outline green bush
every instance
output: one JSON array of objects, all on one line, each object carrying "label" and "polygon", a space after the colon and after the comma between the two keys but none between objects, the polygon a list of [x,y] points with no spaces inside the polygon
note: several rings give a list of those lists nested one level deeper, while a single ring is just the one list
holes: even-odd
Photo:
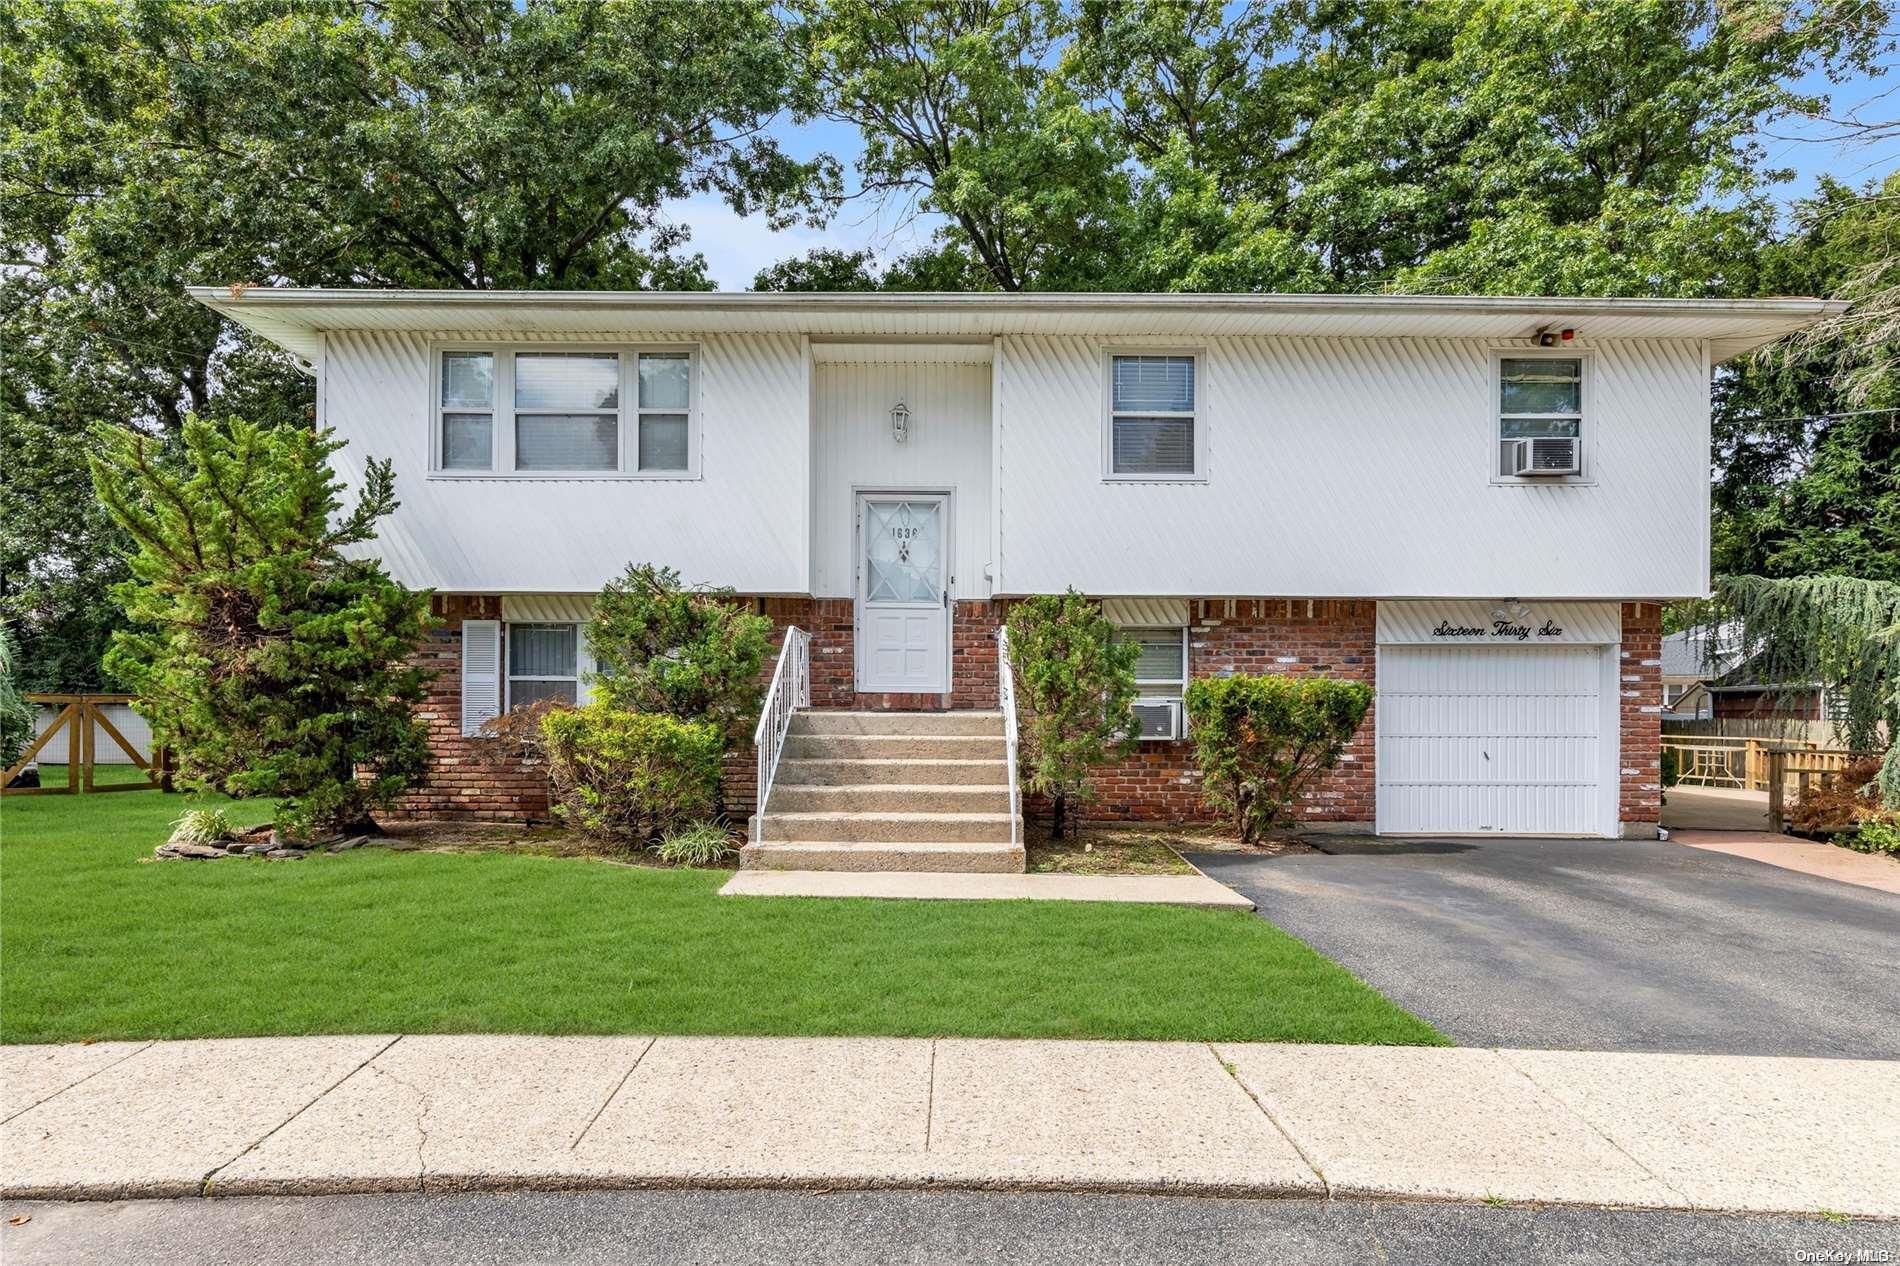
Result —
[{"label": "green bush", "polygon": [[1861,852],[1896,857],[1900,857],[1900,819],[1884,815],[1862,819],[1856,832],[1834,836],[1834,843]]},{"label": "green bush", "polygon": [[630,712],[603,701],[579,708],[549,710],[541,721],[553,807],[562,820],[585,834],[635,848],[644,845],[681,826],[711,816],[716,805],[724,741],[718,726],[658,714]]},{"label": "green bush", "polygon": [[1230,814],[1243,841],[1251,843],[1267,830],[1293,823],[1292,810],[1304,790],[1321,774],[1336,766],[1347,742],[1369,709],[1374,692],[1366,683],[1318,677],[1239,676],[1194,680],[1184,696],[1204,781],[1204,795],[1210,805]]},{"label": "green bush", "polygon": [[771,621],[737,601],[730,589],[687,589],[675,569],[633,564],[602,588],[585,634],[596,665],[594,696],[627,711],[670,715],[683,720],[711,722],[728,738],[744,738],[756,723],[763,695],[762,670],[770,644]]},{"label": "green bush", "polygon": [[33,709],[22,697],[15,675],[16,651],[11,631],[0,623],[0,769],[10,768],[34,736],[35,716]]},{"label": "green bush", "polygon": [[706,867],[715,865],[736,853],[731,831],[726,826],[710,822],[700,822],[668,832],[658,844],[652,846],[652,851],[663,861],[673,865],[693,867]]},{"label": "green bush", "polygon": [[1660,763],[1661,786],[1665,789],[1673,788],[1679,783],[1681,771],[1681,755],[1679,750],[1674,748],[1666,748],[1661,751]]},{"label": "green bush", "polygon": [[1131,710],[1136,692],[1134,668],[1140,646],[1121,636],[1096,603],[1071,589],[1063,595],[1036,595],[1013,606],[1007,620],[1020,717],[1020,751],[1025,787],[1052,798],[1052,833],[1062,835],[1070,806],[1090,798],[1088,777],[1091,767],[1134,748],[1139,725]]}]

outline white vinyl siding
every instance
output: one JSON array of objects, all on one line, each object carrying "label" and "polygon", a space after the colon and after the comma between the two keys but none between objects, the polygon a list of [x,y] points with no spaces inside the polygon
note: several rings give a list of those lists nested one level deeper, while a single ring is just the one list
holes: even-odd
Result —
[{"label": "white vinyl siding", "polygon": [[510,623],[507,627],[507,692],[509,709],[523,707],[550,700],[570,704],[581,702],[580,635],[578,625],[563,623]]},{"label": "white vinyl siding", "polygon": [[1106,476],[1115,479],[1193,479],[1201,475],[1199,426],[1197,421],[1198,359],[1193,355],[1114,354],[1109,357],[1108,410],[1106,445]]},{"label": "white vinyl siding", "polygon": [[461,688],[461,727],[464,737],[478,734],[485,723],[499,715],[501,708],[501,623],[493,620],[467,620],[461,625],[462,661]]},{"label": "white vinyl siding", "polygon": [[689,349],[449,347],[437,349],[433,361],[435,416],[432,470],[443,476],[554,478],[696,478],[699,468],[695,354]]},{"label": "white vinyl siding", "polygon": [[1000,595],[1076,590],[1100,596],[1289,595],[1308,597],[1595,599],[1700,597],[1708,588],[1708,350],[1696,340],[1606,340],[1594,338],[1587,352],[1583,496],[1571,482],[1499,479],[1496,346],[1477,339],[1294,337],[1207,338],[1199,353],[1197,404],[1206,482],[1109,479],[1085,454],[1103,442],[1108,354],[1129,349],[1103,339],[1030,335],[1005,336],[997,350],[996,512],[1001,528],[994,589]]},{"label": "white vinyl siding", "polygon": [[1586,402],[1587,360],[1577,355],[1502,354],[1497,357],[1498,475],[1505,478],[1513,477],[1513,440],[1540,438],[1574,438],[1582,442]]}]

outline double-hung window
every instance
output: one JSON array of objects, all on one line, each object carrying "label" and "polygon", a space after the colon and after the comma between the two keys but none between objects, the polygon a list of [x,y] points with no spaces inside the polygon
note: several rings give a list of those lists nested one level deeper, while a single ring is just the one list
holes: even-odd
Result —
[{"label": "double-hung window", "polygon": [[507,708],[511,709],[548,701],[570,704],[578,703],[580,674],[578,626],[567,623],[509,623],[506,629],[507,657]]},{"label": "double-hung window", "polygon": [[606,476],[692,477],[697,464],[692,352],[684,350],[632,351],[480,348],[442,350],[436,363],[435,468],[445,474],[523,475],[531,477]]},{"label": "double-hung window", "polygon": [[1201,477],[1201,436],[1197,412],[1198,358],[1190,354],[1169,355],[1119,354],[1109,357],[1109,411],[1106,441],[1106,477],[1113,479],[1193,479]]},{"label": "double-hung window", "polygon": [[615,471],[619,466],[619,355],[612,353],[590,354],[524,352],[513,354],[514,467],[518,471],[586,472]]},{"label": "double-hung window", "polygon": [[1518,474],[1518,440],[1569,439],[1582,449],[1585,402],[1585,359],[1575,356],[1503,356],[1498,357],[1498,475],[1508,477]]},{"label": "double-hung window", "polygon": [[1185,627],[1126,629],[1124,635],[1137,643],[1140,652],[1134,665],[1138,700],[1134,708],[1143,740],[1168,740],[1180,738],[1185,729],[1182,699],[1188,677],[1188,631]]}]

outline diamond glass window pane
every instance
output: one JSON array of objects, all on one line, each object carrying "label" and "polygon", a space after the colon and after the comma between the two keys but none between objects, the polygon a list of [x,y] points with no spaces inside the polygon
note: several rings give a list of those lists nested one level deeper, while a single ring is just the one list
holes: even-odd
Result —
[{"label": "diamond glass window pane", "polygon": [[690,360],[686,354],[642,354],[639,359],[639,405],[643,408],[688,409],[690,396]]},{"label": "diamond glass window pane", "polygon": [[1581,413],[1581,360],[1541,358],[1533,359],[1509,358],[1500,361],[1500,411],[1504,413]]},{"label": "diamond glass window pane", "polygon": [[1539,438],[1574,438],[1580,436],[1580,419],[1574,418],[1501,418],[1500,436],[1504,439]]},{"label": "diamond glass window pane", "polygon": [[448,470],[490,470],[492,465],[493,420],[491,414],[447,413],[442,416],[442,468]]},{"label": "diamond glass window pane", "polygon": [[492,408],[494,395],[494,367],[492,354],[481,352],[445,353],[442,359],[441,388],[441,402],[444,406],[483,409]]},{"label": "diamond glass window pane", "polygon": [[564,409],[581,410],[618,408],[619,358],[614,354],[580,354],[520,353],[515,356],[515,404],[519,409]]},{"label": "diamond glass window pane", "polygon": [[511,676],[550,677],[575,677],[577,673],[577,628],[570,624],[517,624],[509,624],[507,631],[509,670]]},{"label": "diamond glass window pane", "polygon": [[1194,359],[1190,357],[1142,356],[1118,356],[1113,358],[1113,408],[1115,412],[1138,411],[1192,412],[1195,406]]},{"label": "diamond glass window pane", "polygon": [[638,469],[642,471],[687,471],[689,463],[688,418],[682,414],[645,414],[639,418],[638,447]]},{"label": "diamond glass window pane", "polygon": [[549,414],[545,415],[518,415],[516,419],[516,468],[523,471],[614,470],[618,464],[618,427],[615,415],[585,414]]},{"label": "diamond glass window pane", "polygon": [[941,603],[941,502],[867,502],[866,508],[867,600],[879,603]]},{"label": "diamond glass window pane", "polygon": [[510,708],[518,708],[549,700],[572,705],[577,701],[577,684],[572,681],[550,681],[516,680],[510,683]]},{"label": "diamond glass window pane", "polygon": [[1185,680],[1183,639],[1178,631],[1155,634],[1139,634],[1136,638],[1140,646],[1140,653],[1135,666],[1135,677],[1138,682],[1180,682]]},{"label": "diamond glass window pane", "polygon": [[1194,449],[1193,420],[1184,418],[1116,417],[1113,422],[1113,471],[1118,474],[1192,474],[1194,470]]}]

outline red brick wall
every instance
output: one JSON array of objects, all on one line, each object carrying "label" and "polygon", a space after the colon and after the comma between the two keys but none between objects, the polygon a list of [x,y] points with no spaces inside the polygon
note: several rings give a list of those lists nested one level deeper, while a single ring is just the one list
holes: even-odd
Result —
[{"label": "red brick wall", "polygon": [[486,740],[464,737],[461,732],[461,624],[464,619],[501,619],[499,597],[438,595],[432,601],[432,611],[439,621],[417,660],[434,674],[419,713],[426,725],[432,760],[426,782],[400,798],[386,815],[393,818],[516,821],[547,816],[546,781],[538,770],[502,767],[481,758]]},{"label": "red brick wall", "polygon": [[[1196,599],[1190,605],[1189,672],[1194,678],[1231,673],[1329,676],[1375,683],[1375,602],[1290,599]],[[1191,740],[1171,743],[1143,742],[1131,756],[1098,772],[1092,784],[1099,800],[1084,811],[1092,819],[1206,821],[1214,816],[1201,797],[1201,780]],[[1301,821],[1371,823],[1375,814],[1374,757],[1374,713],[1370,710],[1335,770],[1318,782],[1297,810]]]},{"label": "red brick wall", "polygon": [[1619,821],[1625,824],[1655,824],[1660,822],[1661,796],[1660,751],[1662,696],[1661,669],[1661,607],[1653,602],[1626,602],[1621,605],[1621,643],[1619,655],[1621,751],[1620,761]]}]

